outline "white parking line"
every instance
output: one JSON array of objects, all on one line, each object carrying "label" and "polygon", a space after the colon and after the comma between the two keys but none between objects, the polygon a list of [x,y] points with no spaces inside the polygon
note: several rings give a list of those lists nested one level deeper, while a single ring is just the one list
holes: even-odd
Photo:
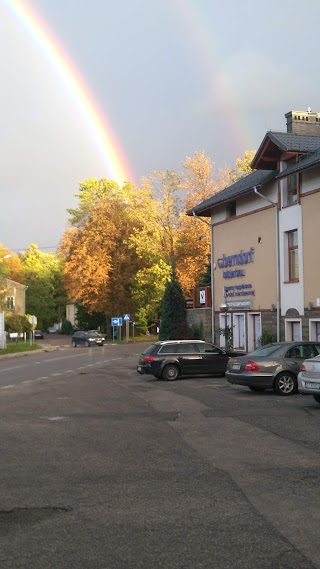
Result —
[{"label": "white parking line", "polygon": [[63,374],[60,372],[59,373],[55,373],[51,374],[52,377],[59,376]]},{"label": "white parking line", "polygon": [[10,388],[15,387],[12,383],[11,385],[9,385],[1,387],[1,389],[6,389]]}]

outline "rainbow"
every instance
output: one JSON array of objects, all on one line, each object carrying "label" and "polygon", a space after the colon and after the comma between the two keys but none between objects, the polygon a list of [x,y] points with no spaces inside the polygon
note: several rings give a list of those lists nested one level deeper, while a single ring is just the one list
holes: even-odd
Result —
[{"label": "rainbow", "polygon": [[188,42],[192,42],[194,47],[194,51],[197,55],[198,64],[202,67],[206,77],[210,80],[213,74],[219,76],[219,109],[221,113],[225,115],[225,124],[232,138],[239,150],[244,152],[253,141],[248,131],[248,125],[245,119],[243,107],[234,86],[231,81],[226,75],[224,66],[225,56],[223,52],[223,42],[222,31],[214,28],[214,24],[200,7],[198,0],[173,0],[173,6],[176,10],[179,22],[183,21],[184,26],[187,34]]},{"label": "rainbow", "polygon": [[120,146],[103,112],[78,71],[50,29],[34,10],[27,0],[3,0],[7,6],[28,33],[39,48],[63,83],[78,106],[83,119],[87,123],[98,151],[108,172],[108,176],[121,185],[126,181],[134,179],[132,175]]}]

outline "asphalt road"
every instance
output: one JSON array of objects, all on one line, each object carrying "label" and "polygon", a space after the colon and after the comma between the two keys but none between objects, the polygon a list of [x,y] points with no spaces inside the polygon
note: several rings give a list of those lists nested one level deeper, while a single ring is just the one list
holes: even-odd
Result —
[{"label": "asphalt road", "polygon": [[227,384],[223,378],[195,378],[169,383],[136,374],[137,355],[143,345],[129,344],[76,350],[61,346],[59,351],[0,361],[0,445],[1,467],[0,503],[0,569],[267,569],[320,569],[319,518],[320,514],[319,481],[319,436],[320,406],[311,397],[299,395],[285,398],[267,392],[257,393]]}]

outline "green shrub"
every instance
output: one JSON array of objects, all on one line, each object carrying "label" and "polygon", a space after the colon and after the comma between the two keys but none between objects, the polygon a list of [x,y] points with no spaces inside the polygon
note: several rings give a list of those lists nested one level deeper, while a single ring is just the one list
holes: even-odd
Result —
[{"label": "green shrub", "polygon": [[261,346],[275,342],[276,342],[276,335],[271,332],[268,330],[264,330],[258,340],[258,346]]},{"label": "green shrub", "polygon": [[62,322],[61,328],[59,332],[62,334],[67,335],[72,335],[74,331],[74,327],[73,326],[69,320],[64,319]]}]

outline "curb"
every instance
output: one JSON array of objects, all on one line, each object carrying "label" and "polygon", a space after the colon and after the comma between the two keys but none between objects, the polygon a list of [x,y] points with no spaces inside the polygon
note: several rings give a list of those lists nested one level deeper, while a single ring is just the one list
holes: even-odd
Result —
[{"label": "curb", "polygon": [[40,353],[47,352],[55,351],[59,351],[60,348],[55,346],[47,345],[43,347],[44,348],[22,352],[18,352],[10,354],[6,354],[2,355],[0,351],[0,361],[3,359],[11,359],[13,358],[27,356]]}]

